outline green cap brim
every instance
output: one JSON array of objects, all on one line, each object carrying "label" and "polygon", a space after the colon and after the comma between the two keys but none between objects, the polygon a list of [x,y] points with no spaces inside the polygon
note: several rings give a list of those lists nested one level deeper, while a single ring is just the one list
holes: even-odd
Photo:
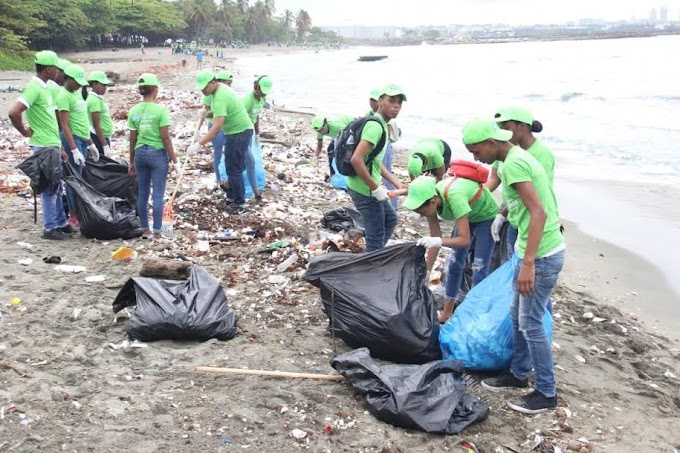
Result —
[{"label": "green cap brim", "polygon": [[422,206],[425,202],[430,199],[420,199],[422,198],[411,194],[409,194],[402,204],[403,207],[409,210],[413,211],[417,209]]},{"label": "green cap brim", "polygon": [[195,90],[201,91],[212,81],[209,81],[205,82],[196,82],[195,86]]},{"label": "green cap brim", "polygon": [[79,85],[84,86],[89,86],[89,84],[85,78],[74,78],[74,79]]}]

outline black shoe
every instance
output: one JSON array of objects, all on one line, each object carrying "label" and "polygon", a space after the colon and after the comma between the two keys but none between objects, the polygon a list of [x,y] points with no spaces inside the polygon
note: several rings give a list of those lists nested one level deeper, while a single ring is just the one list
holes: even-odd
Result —
[{"label": "black shoe", "polygon": [[235,216],[241,215],[247,212],[249,210],[243,205],[235,205],[227,212],[231,215],[237,215]]},{"label": "black shoe", "polygon": [[508,406],[512,409],[528,415],[533,415],[557,408],[557,397],[555,396],[549,398],[543,395],[540,391],[534,390],[534,391],[520,398],[508,402]]},{"label": "black shoe", "polygon": [[67,235],[63,232],[58,229],[54,229],[52,230],[44,230],[42,237],[42,239],[51,240],[63,240],[70,239],[70,236]]},{"label": "black shoe", "polygon": [[508,372],[496,378],[485,379],[481,381],[481,386],[488,390],[499,392],[497,391],[512,389],[520,389],[529,387],[528,379],[521,380],[516,378],[512,373]]},{"label": "black shoe", "polygon": [[77,231],[70,223],[65,226],[56,229],[66,234],[73,234],[77,232]]}]

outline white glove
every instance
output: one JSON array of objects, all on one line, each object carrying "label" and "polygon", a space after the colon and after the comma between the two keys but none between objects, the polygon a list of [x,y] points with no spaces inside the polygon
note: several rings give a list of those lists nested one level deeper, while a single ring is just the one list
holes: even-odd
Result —
[{"label": "white glove", "polygon": [[100,156],[99,151],[96,146],[97,145],[91,144],[88,147],[89,153],[92,158],[93,161],[96,162],[99,160]]},{"label": "white glove", "polygon": [[496,216],[491,226],[491,233],[492,237],[495,242],[499,242],[501,238],[500,237],[500,232],[504,222],[506,221],[506,217],[499,213]]},{"label": "white glove", "polygon": [[426,248],[441,248],[442,246],[442,238],[440,237],[424,237],[419,239],[416,243],[416,245],[425,247]]},{"label": "white glove", "polygon": [[376,189],[371,192],[373,197],[377,199],[379,201],[384,201],[389,199],[389,193],[386,187],[382,185],[381,185]]},{"label": "white glove", "polygon": [[81,166],[85,165],[85,158],[79,149],[74,149],[70,151],[72,152],[74,162],[77,166]]},{"label": "white glove", "polygon": [[110,157],[110,146],[108,145],[104,145],[103,148],[103,154],[105,155],[109,155]]},{"label": "white glove", "polygon": [[199,152],[200,151],[202,147],[201,146],[198,142],[195,142],[190,145],[187,150],[187,153],[191,155],[191,154],[195,154]]}]

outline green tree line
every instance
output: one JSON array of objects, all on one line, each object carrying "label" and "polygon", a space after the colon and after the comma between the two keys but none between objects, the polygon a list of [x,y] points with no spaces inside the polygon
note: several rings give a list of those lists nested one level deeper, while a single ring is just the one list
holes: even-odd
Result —
[{"label": "green tree line", "polygon": [[274,0],[181,0],[172,1],[166,0],[0,0],[0,53],[19,55],[29,49],[86,49],[110,46],[133,46],[145,41],[150,45],[159,45],[169,38],[219,42],[244,41],[259,43],[273,41],[284,42],[294,40],[303,40],[312,28],[312,21],[308,12],[301,10],[295,13],[289,10],[277,13]]}]

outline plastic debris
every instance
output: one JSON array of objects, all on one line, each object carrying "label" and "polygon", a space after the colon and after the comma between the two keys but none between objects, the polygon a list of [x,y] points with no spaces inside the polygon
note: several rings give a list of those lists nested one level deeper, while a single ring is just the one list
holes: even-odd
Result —
[{"label": "plastic debris", "polygon": [[57,265],[56,267],[55,265],[55,270],[60,271],[58,272],[73,273],[79,273],[84,272],[86,271],[86,267],[77,265]]},{"label": "plastic debris", "polygon": [[33,247],[33,245],[29,243],[23,242],[17,242],[17,245],[24,248],[32,249]]},{"label": "plastic debris", "polygon": [[102,282],[106,280],[107,279],[106,275],[92,275],[94,276],[90,276],[86,277],[85,281],[88,283],[93,283]]},{"label": "plastic debris", "polygon": [[13,306],[18,306],[20,305],[22,301],[20,298],[16,297],[15,297],[11,299],[10,300],[10,304]]},{"label": "plastic debris", "polygon": [[22,259],[18,260],[18,263],[24,266],[30,266],[33,262],[33,260],[29,258],[25,258],[27,259]]},{"label": "plastic debris", "polygon": [[137,252],[133,249],[129,247],[121,247],[112,253],[112,258],[117,261],[131,261],[137,257]]},{"label": "plastic debris", "polygon": [[291,435],[296,439],[300,440],[304,439],[307,435],[307,432],[304,431],[299,429],[294,429],[291,431]]}]

